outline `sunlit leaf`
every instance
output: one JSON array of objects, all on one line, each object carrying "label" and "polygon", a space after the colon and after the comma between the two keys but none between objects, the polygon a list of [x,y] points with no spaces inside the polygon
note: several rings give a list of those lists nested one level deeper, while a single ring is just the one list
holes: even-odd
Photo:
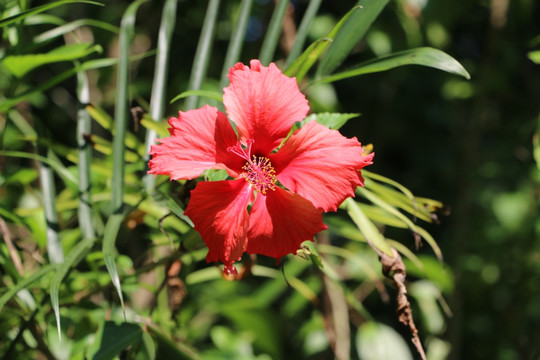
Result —
[{"label": "sunlit leaf", "polygon": [[175,97],[170,101],[171,104],[176,101],[190,96],[194,96],[207,97],[218,101],[221,102],[223,101],[222,94],[218,92],[206,90],[189,90],[181,93]]},{"label": "sunlit leaf", "polygon": [[359,329],[356,336],[356,346],[360,360],[412,360],[413,358],[406,342],[395,330],[388,326],[377,322],[369,321],[362,324]]},{"label": "sunlit leaf", "polygon": [[348,70],[332,75],[326,76],[319,80],[322,82],[332,82],[365,74],[386,71],[398,67],[408,65],[420,65],[434,68],[465,77],[466,79],[470,79],[470,75],[457,60],[440,50],[427,47],[422,47],[403,51],[391,54],[364,62]]},{"label": "sunlit leaf", "polygon": [[347,13],[332,29],[326,36],[313,42],[284,72],[285,75],[290,76],[296,76],[297,82],[301,82],[304,77],[314,64],[332,43],[334,39],[341,29],[349,20],[352,16],[361,10],[361,6],[356,6]]},{"label": "sunlit leaf", "polygon": [[359,41],[365,34],[373,22],[378,16],[388,2],[388,0],[359,0],[356,5],[360,7],[359,11],[355,11],[345,22],[335,37],[334,41],[321,61],[317,69],[316,78],[320,78],[333,72],[343,61],[350,53]]},{"label": "sunlit leaf", "polygon": [[369,243],[376,247],[380,251],[392,256],[391,248],[387,242],[384,237],[373,223],[364,213],[355,201],[350,198],[348,198],[342,205],[345,209],[353,221],[357,226]]},{"label": "sunlit leaf", "polygon": [[356,117],[360,116],[360,114],[354,113],[315,113],[317,114],[312,114],[307,117],[303,120],[302,119],[302,124],[315,120],[317,122],[331,129],[339,129],[348,122],[347,121]]}]

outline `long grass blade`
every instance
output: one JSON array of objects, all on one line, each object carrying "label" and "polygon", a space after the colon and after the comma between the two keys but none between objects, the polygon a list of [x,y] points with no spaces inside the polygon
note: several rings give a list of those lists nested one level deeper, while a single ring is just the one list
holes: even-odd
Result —
[{"label": "long grass blade", "polygon": [[47,4],[35,7],[20,13],[0,20],[0,27],[2,27],[10,24],[24,19],[32,15],[38,14],[54,8],[63,5],[73,3],[83,3],[104,6],[104,4],[97,2],[93,1],[79,0],[64,0],[60,1],[56,1],[52,3]]},{"label": "long grass blade", "polygon": [[58,267],[50,285],[50,293],[53,310],[55,314],[59,339],[61,339],[61,329],[59,309],[59,290],[62,283],[69,270],[80,262],[86,253],[92,246],[95,242],[95,238],[87,238],[80,242],[74,247],[71,250],[62,264]]},{"label": "long grass blade", "polygon": [[57,268],[57,264],[50,264],[42,267],[31,275],[26,277],[18,282],[14,285],[8,288],[10,289],[4,293],[0,298],[0,312],[4,306],[12,297],[16,295],[19,291],[27,289],[30,285],[40,279],[47,274]]},{"label": "long grass blade", "polygon": [[311,0],[305,12],[297,32],[295,41],[291,50],[288,56],[285,64],[285,68],[292,64],[298,57],[301,53],[311,24],[321,4],[322,0]]},{"label": "long grass blade", "polygon": [[[176,21],[176,10],[178,0],[167,0],[163,8],[162,17],[158,38],[157,54],[156,58],[151,98],[150,107],[150,115],[152,119],[158,122],[162,119],[164,115],[168,68],[170,49],[172,34]],[[149,151],[157,136],[156,131],[149,129],[146,134],[145,145],[145,165],[150,159]],[[149,174],[145,174],[143,181],[147,192],[151,192],[155,184],[155,177]]]},{"label": "long grass blade", "polygon": [[[208,6],[200,36],[193,64],[189,83],[188,90],[200,90],[205,77],[210,58],[211,50],[211,45],[214,35],[217,18],[220,2],[219,0],[210,0]],[[186,99],[184,108],[187,110],[193,109],[197,106],[198,96],[191,96]]]},{"label": "long grass blade", "polygon": [[260,54],[259,58],[261,63],[266,66],[272,61],[279,39],[281,32],[282,24],[289,1],[287,0],[279,0],[275,8],[273,13],[268,27],[267,32],[262,45]]},{"label": "long grass blade", "polygon": [[388,0],[359,0],[356,5],[361,6],[361,11],[355,12],[347,21],[336,36],[335,40],[324,57],[321,61],[317,69],[316,78],[330,74],[337,68],[350,53],[354,47],[358,42],[362,38],[388,2]]},{"label": "long grass blade", "polygon": [[138,0],[129,5],[122,19],[119,42],[119,56],[117,83],[117,95],[115,107],[115,134],[113,146],[113,161],[112,192],[111,205],[113,214],[109,219],[106,225],[103,247],[103,254],[106,266],[118,294],[123,310],[124,308],[123,298],[118,274],[114,260],[115,254],[115,243],[121,221],[123,217],[124,172],[124,167],[125,139],[129,99],[128,95],[129,73],[129,52],[131,43],[134,33],[134,28],[136,13],[140,5],[149,0]]},{"label": "long grass blade", "polygon": [[91,26],[117,34],[119,31],[118,27],[102,21],[93,19],[79,19],[56,27],[48,31],[41,33],[33,38],[33,43],[40,43],[48,41],[54,39],[63,35],[71,32],[81,27],[86,26]]},{"label": "long grass blade", "polygon": [[228,84],[228,79],[227,77],[229,68],[233,66],[238,61],[244,40],[248,19],[252,8],[253,0],[242,0],[240,5],[238,17],[235,22],[230,41],[225,58],[220,83],[220,88],[224,88]]}]

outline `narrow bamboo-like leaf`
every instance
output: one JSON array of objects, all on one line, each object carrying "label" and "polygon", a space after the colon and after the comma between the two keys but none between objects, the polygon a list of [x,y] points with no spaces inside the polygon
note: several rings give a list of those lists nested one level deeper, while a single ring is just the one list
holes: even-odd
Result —
[{"label": "narrow bamboo-like leaf", "polygon": [[124,217],[122,213],[118,213],[110,216],[106,224],[104,234],[102,251],[105,263],[106,266],[121,303],[122,309],[124,309],[123,296],[122,296],[120,279],[115,262],[116,250],[115,246],[116,238]]},{"label": "narrow bamboo-like leaf", "polygon": [[[163,118],[164,114],[167,84],[167,80],[170,49],[172,35],[176,20],[176,10],[178,0],[167,0],[163,8],[162,16],[158,38],[158,45],[154,73],[150,106],[150,122],[153,118],[157,123]],[[148,169],[147,164],[150,159],[149,152],[157,137],[157,131],[150,129],[146,132],[144,156],[145,166],[145,173]],[[155,177],[150,174],[144,174],[143,181],[147,192],[152,191],[155,183]],[[148,116],[144,119],[148,120]]]},{"label": "narrow bamboo-like leaf", "polygon": [[374,283],[380,281],[380,275],[361,257],[357,254],[347,249],[335,246],[324,244],[319,244],[318,247],[320,252],[326,254],[336,255],[355,263],[358,267],[362,269],[368,279]]},{"label": "narrow bamboo-like leaf", "polygon": [[[0,100],[0,112],[6,112],[12,107],[37,93],[41,93],[74,75],[79,71],[83,71],[111,66],[115,65],[119,60],[115,58],[107,58],[105,59],[92,60],[83,63],[56,76],[49,80],[27,90],[13,98],[11,98]],[[136,61],[150,56],[154,54],[154,51],[149,51],[142,54],[135,55],[130,57],[130,61]]]},{"label": "narrow bamboo-like leaf", "polygon": [[322,54],[327,47],[334,41],[330,38],[323,38],[317,40],[309,46],[295,62],[288,68],[286,70],[284,74],[291,77],[294,76],[296,77],[298,83],[300,83],[316,61]]},{"label": "narrow bamboo-like leaf", "polygon": [[90,89],[87,76],[85,72],[79,72],[77,76],[78,80],[78,87],[77,91],[79,107],[77,115],[77,134],[78,156],[78,169],[79,179],[78,183],[79,197],[79,204],[78,208],[79,214],[79,224],[84,238],[95,238],[94,228],[92,218],[91,198],[90,194],[91,190],[90,172],[91,152],[92,148],[86,139],[87,135],[91,133],[91,118],[85,106],[90,100]]},{"label": "narrow bamboo-like leaf", "polygon": [[223,94],[218,92],[206,90],[189,90],[181,93],[175,97],[170,101],[171,104],[180,99],[188,97],[193,96],[207,97],[221,102],[223,101],[222,95]]},{"label": "narrow bamboo-like leaf", "polygon": [[302,120],[302,125],[313,120],[331,129],[339,129],[349,120],[356,117],[360,116],[360,114],[354,113],[319,113],[315,114],[312,114],[305,118],[307,119]]},{"label": "narrow bamboo-like leaf", "polygon": [[409,199],[414,200],[414,196],[411,191],[404,186],[395,181],[383,176],[369,171],[363,170],[362,171],[362,175],[366,178],[367,178],[388,184],[398,189],[409,198]]},{"label": "narrow bamboo-like leaf", "polygon": [[72,61],[86,56],[94,52],[102,53],[102,48],[98,45],[91,46],[89,43],[79,43],[61,46],[47,53],[41,54],[17,55],[11,55],[4,58],[3,63],[7,70],[17,77],[22,77],[32,70],[43,65],[58,62]]},{"label": "narrow bamboo-like leaf", "polygon": [[105,230],[103,245],[103,253],[106,266],[118,294],[123,311],[124,305],[120,282],[114,259],[115,255],[115,243],[119,228],[123,218],[124,175],[125,171],[125,166],[124,157],[125,149],[126,127],[128,113],[129,95],[128,91],[129,79],[129,52],[132,39],[134,35],[134,29],[136,13],[141,4],[149,0],[137,0],[129,5],[122,18],[121,25],[119,43],[119,51],[120,55],[118,65],[117,88],[117,94],[115,106],[115,135],[113,143],[113,172],[111,188],[112,197],[111,200],[111,206],[113,214],[107,222]]},{"label": "narrow bamboo-like leaf", "polygon": [[0,150],[0,156],[12,157],[25,158],[36,160],[51,166],[51,168],[55,170],[58,175],[63,179],[65,183],[71,185],[76,186],[78,180],[56,159],[44,157],[37,154],[23,152],[17,151],[6,151]]},{"label": "narrow bamboo-like leaf", "polygon": [[242,0],[239,7],[239,13],[234,25],[230,41],[225,58],[223,66],[220,84],[220,88],[224,88],[227,84],[228,80],[227,75],[230,68],[238,61],[244,40],[248,21],[252,6],[254,0]]},{"label": "narrow bamboo-like leaf", "polygon": [[63,263],[59,265],[54,276],[51,281],[50,286],[50,294],[52,306],[55,314],[59,339],[61,339],[61,330],[59,308],[59,290],[62,283],[69,270],[80,262],[86,253],[92,246],[95,242],[95,238],[88,238],[83,240],[73,247],[66,257]]},{"label": "narrow bamboo-like leaf", "polygon": [[76,3],[83,3],[104,6],[104,4],[98,2],[85,0],[60,0],[62,1],[57,1],[30,9],[20,13],[0,20],[0,27],[2,27],[21,20],[26,18],[32,15],[41,13],[62,5]]},{"label": "narrow bamboo-like leaf", "polygon": [[449,55],[437,49],[426,47],[421,48],[411,49],[391,54],[365,62],[348,70],[332,75],[324,77],[319,81],[327,83],[343,79],[370,73],[380,72],[407,65],[420,65],[434,68],[465,77],[466,79],[470,79],[470,75],[459,62]]},{"label": "narrow bamboo-like leaf", "polygon": [[86,26],[92,26],[112,33],[117,34],[119,31],[118,27],[103,21],[92,19],[80,19],[58,26],[48,31],[41,33],[33,38],[33,43],[40,43],[48,41],[56,38],[71,32],[81,27]]},{"label": "narrow bamboo-like leaf", "polygon": [[317,40],[313,43],[285,70],[284,74],[288,76],[296,76],[298,82],[300,82],[311,68],[324,52],[333,42],[339,32],[352,16],[361,10],[361,7],[357,6],[351,9],[332,29],[325,37]]},{"label": "narrow bamboo-like leaf", "polygon": [[358,227],[370,244],[380,251],[383,252],[392,257],[393,256],[391,248],[377,228],[369,219],[363,212],[355,201],[350,198],[348,198],[342,205],[346,210],[349,215],[353,221]]},{"label": "narrow bamboo-like leaf", "polygon": [[[413,216],[427,222],[432,222],[433,220],[429,211],[429,210],[417,205],[416,200],[412,200],[402,193],[394,189],[371,181],[366,179],[365,188],[370,190],[386,202],[391,205],[407,212]],[[356,189],[359,193],[360,190]]]},{"label": "narrow bamboo-like leaf", "polygon": [[138,325],[130,323],[125,323],[117,324],[111,321],[107,321],[95,340],[94,348],[98,349],[96,353],[93,353],[92,360],[112,360],[125,349],[129,346],[138,343],[142,338],[143,333],[141,327]]},{"label": "narrow bamboo-like leaf", "polygon": [[163,137],[168,135],[169,134],[167,128],[167,127],[164,123],[156,121],[152,119],[148,116],[144,114],[143,118],[140,123],[143,127],[156,133],[157,137]]},{"label": "narrow bamboo-like leaf", "polygon": [[288,4],[289,4],[289,0],[279,0],[276,5],[274,10],[269,24],[267,30],[261,49],[259,59],[262,64],[266,66],[272,61],[279,39],[281,32],[282,24]]},{"label": "narrow bamboo-like leaf", "polygon": [[361,6],[360,11],[355,12],[345,23],[336,36],[334,41],[321,61],[317,69],[316,78],[330,74],[339,66],[350,53],[358,42],[365,34],[373,22],[384,8],[389,0],[359,0],[356,5]]},{"label": "narrow bamboo-like leaf", "polygon": [[[217,22],[217,18],[220,2],[219,0],[210,0],[208,6],[200,36],[191,72],[191,75],[188,87],[189,90],[200,90],[206,75],[207,68],[209,63],[212,48],[211,46],[214,35],[214,30]],[[196,96],[189,96],[186,101],[184,107],[185,110],[190,110],[195,108],[197,103],[198,97]]]},{"label": "narrow bamboo-like leaf", "polygon": [[322,0],[310,0],[307,8],[304,14],[296,35],[295,41],[291,50],[288,56],[285,64],[285,68],[287,68],[297,59],[301,52],[308,34],[310,26],[320,6]]},{"label": "narrow bamboo-like leaf", "polygon": [[28,288],[32,284],[37,281],[50,272],[55,270],[57,266],[56,264],[49,264],[43,266],[32,274],[23,278],[15,284],[9,287],[9,288],[0,298],[0,312],[6,303],[19,291]]}]

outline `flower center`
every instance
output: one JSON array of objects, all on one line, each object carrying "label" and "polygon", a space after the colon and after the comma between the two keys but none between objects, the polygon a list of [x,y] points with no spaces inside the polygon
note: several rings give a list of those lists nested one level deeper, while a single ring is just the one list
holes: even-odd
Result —
[{"label": "flower center", "polygon": [[255,189],[265,195],[268,189],[275,190],[275,186],[277,180],[275,175],[275,171],[269,159],[265,157],[258,157],[253,154],[252,160],[248,161],[242,168],[245,172],[241,175],[252,185]]},{"label": "flower center", "polygon": [[277,180],[275,171],[270,161],[267,157],[258,156],[254,155],[250,158],[253,140],[247,140],[247,145],[245,150],[240,143],[227,149],[229,151],[239,156],[247,161],[245,165],[241,168],[245,171],[240,175],[255,189],[265,195],[267,190],[275,190]]}]

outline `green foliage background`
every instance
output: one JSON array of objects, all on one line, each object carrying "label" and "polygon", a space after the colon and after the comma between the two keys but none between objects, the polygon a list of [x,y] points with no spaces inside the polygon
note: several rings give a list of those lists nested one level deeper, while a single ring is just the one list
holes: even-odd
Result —
[{"label": "green foliage background", "polygon": [[[409,342],[410,332],[396,320],[393,282],[383,277],[377,255],[365,242],[384,252],[390,245],[400,251],[407,267],[409,297],[428,359],[540,359],[540,223],[538,219],[540,152],[537,127],[540,121],[540,5],[534,0],[505,1],[367,0],[358,2],[332,1],[110,1],[103,7],[89,1],[6,1],[0,3],[0,215],[2,219],[0,253],[0,357],[63,359],[158,359],[173,358],[218,359],[347,359],[410,359],[419,356]],[[144,176],[149,144],[154,136],[164,136],[166,117],[208,102],[218,106],[228,66],[254,58],[275,62],[290,75],[298,77],[317,120],[375,147],[375,164],[366,171],[366,186],[338,212],[324,217],[330,229],[296,256],[286,256],[278,267],[272,258],[243,259],[248,272],[238,281],[226,281],[216,266],[204,263],[206,248],[182,211],[191,183]],[[159,28],[168,28],[172,42],[157,52]],[[314,9],[311,25],[303,30],[301,23],[310,13]],[[415,250],[415,236],[424,237],[424,246]],[[140,105],[143,115],[132,117],[130,109]],[[307,38],[302,48],[292,44],[303,35]],[[242,14],[246,15],[246,36],[242,30]],[[208,173],[209,179],[218,179],[222,174]],[[444,263],[436,258],[441,247]]]}]

